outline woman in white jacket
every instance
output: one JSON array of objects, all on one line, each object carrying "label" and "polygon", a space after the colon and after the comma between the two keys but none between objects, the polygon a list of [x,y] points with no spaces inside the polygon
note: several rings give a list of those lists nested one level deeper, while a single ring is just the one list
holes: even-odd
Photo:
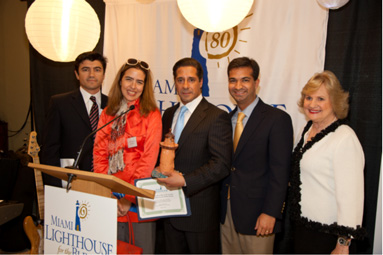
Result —
[{"label": "woman in white jacket", "polygon": [[361,228],[363,215],[364,191],[364,179],[363,175],[364,163],[364,153],[355,132],[342,120],[347,117],[349,105],[348,100],[348,93],[344,91],[335,75],[329,71],[324,72],[315,74],[302,89],[301,98],[298,103],[299,107],[309,121],[303,131],[299,142],[294,150],[292,162],[291,190],[290,195],[291,216],[294,223],[294,245],[295,253],[347,254],[356,252],[355,245],[350,246],[352,238],[363,238],[365,231]]}]

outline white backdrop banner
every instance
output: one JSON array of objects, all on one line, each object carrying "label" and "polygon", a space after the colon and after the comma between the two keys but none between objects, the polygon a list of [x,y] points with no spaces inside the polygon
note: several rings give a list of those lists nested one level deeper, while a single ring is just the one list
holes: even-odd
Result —
[{"label": "white backdrop banner", "polygon": [[135,58],[149,62],[154,78],[154,89],[159,108],[162,112],[167,108],[178,102],[172,74],[172,68],[175,62],[184,57],[193,57],[200,61],[205,71],[203,93],[207,100],[223,109],[230,111],[234,109],[235,105],[228,92],[227,71],[227,64],[234,58],[245,56],[255,59],[260,67],[260,86],[259,95],[264,102],[287,111],[293,119],[295,134],[306,124],[303,114],[299,112],[297,105],[301,89],[307,81],[314,73],[322,71],[324,67],[326,37],[327,33],[328,10],[321,8],[316,0],[255,0],[253,5],[247,16],[238,26],[220,33],[209,33],[195,28],[184,19],[178,8],[176,0],[103,0],[106,4],[104,50],[104,54],[108,59],[108,65],[102,93],[107,94],[117,72],[121,65],[129,58]]}]

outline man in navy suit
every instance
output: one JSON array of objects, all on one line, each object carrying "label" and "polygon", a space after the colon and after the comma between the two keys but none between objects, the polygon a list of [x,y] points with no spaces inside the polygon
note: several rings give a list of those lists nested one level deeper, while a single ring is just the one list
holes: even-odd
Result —
[{"label": "man in navy suit", "polygon": [[[90,96],[94,96],[100,114],[102,110],[107,104],[107,97],[101,93],[101,87],[105,74],[107,59],[97,52],[86,52],[79,55],[75,61],[75,68],[74,73],[80,84],[79,88],[70,92],[53,96],[50,101],[42,136],[41,157],[41,163],[51,165],[64,167],[73,163],[85,138],[92,132],[91,122],[89,116],[93,103]],[[89,171],[91,171],[93,162],[93,139],[90,138],[84,146],[82,157],[79,162],[79,169]],[[47,175],[44,175],[44,183],[56,186],[61,186],[61,180]]]},{"label": "man in navy suit", "polygon": [[[232,60],[229,64],[228,69],[229,92],[238,105],[230,114],[232,122],[234,145],[230,175],[223,182],[221,193],[221,231],[222,253],[226,254],[243,253],[273,253],[273,248],[275,233],[281,231],[281,222],[290,169],[290,159],[293,146],[293,131],[291,118],[286,112],[265,104],[257,95],[257,91],[259,84],[259,67],[255,60],[244,57]],[[245,116],[242,120],[243,130],[240,134],[238,144],[235,140],[237,124],[238,116]]]},{"label": "man in navy suit", "polygon": [[158,178],[169,187],[182,187],[186,197],[190,198],[191,216],[185,217],[175,217],[164,220],[164,232],[166,253],[180,254],[191,253],[220,253],[219,217],[220,207],[219,197],[220,181],[229,174],[232,147],[230,119],[228,113],[209,103],[201,94],[201,90],[203,82],[203,71],[199,62],[191,58],[185,58],[178,61],[173,68],[173,74],[177,91],[181,102],[165,111],[162,119],[163,125],[163,138],[170,128],[176,133],[175,126],[179,125],[177,120],[182,108],[186,110],[184,114],[183,129],[179,136],[178,145],[175,156],[175,169],[180,172],[175,172],[166,178]]}]

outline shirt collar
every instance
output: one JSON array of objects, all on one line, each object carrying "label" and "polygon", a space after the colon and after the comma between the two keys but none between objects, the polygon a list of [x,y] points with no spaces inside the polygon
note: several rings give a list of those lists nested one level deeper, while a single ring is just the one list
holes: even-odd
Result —
[{"label": "shirt collar", "polygon": [[259,97],[257,96],[253,102],[242,111],[240,109],[237,105],[237,112],[235,114],[237,117],[239,112],[243,112],[246,116],[247,117],[249,117],[258,103],[259,101]]},{"label": "shirt collar", "polygon": [[[200,95],[190,102],[185,105],[187,107],[188,111],[192,114],[201,101],[203,97],[202,97],[201,93]],[[181,101],[180,103],[180,107],[179,108],[180,110],[183,105],[184,107],[184,105]]]},{"label": "shirt collar", "polygon": [[90,99],[91,96],[95,96],[97,104],[100,105],[101,105],[101,93],[100,89],[96,94],[91,94],[84,89],[80,86],[80,91],[84,100],[85,103],[87,104]]}]

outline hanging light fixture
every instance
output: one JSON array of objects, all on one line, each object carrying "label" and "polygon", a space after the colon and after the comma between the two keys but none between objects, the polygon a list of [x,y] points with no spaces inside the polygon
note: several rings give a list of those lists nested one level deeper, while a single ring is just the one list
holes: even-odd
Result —
[{"label": "hanging light fixture", "polygon": [[83,52],[93,50],[99,40],[101,28],[99,20],[93,8],[84,0],[36,0],[30,7],[26,15],[25,22],[26,34],[32,46],[43,56],[54,61],[61,62],[67,62],[74,61],[77,56]]},{"label": "hanging light fixture", "polygon": [[231,28],[239,24],[249,12],[252,6],[254,0],[177,0],[178,6],[182,14],[189,23],[202,30],[209,32],[221,32]]},{"label": "hanging light fixture", "polygon": [[323,7],[329,9],[337,9],[342,7],[350,1],[348,0],[317,0],[318,3]]}]

